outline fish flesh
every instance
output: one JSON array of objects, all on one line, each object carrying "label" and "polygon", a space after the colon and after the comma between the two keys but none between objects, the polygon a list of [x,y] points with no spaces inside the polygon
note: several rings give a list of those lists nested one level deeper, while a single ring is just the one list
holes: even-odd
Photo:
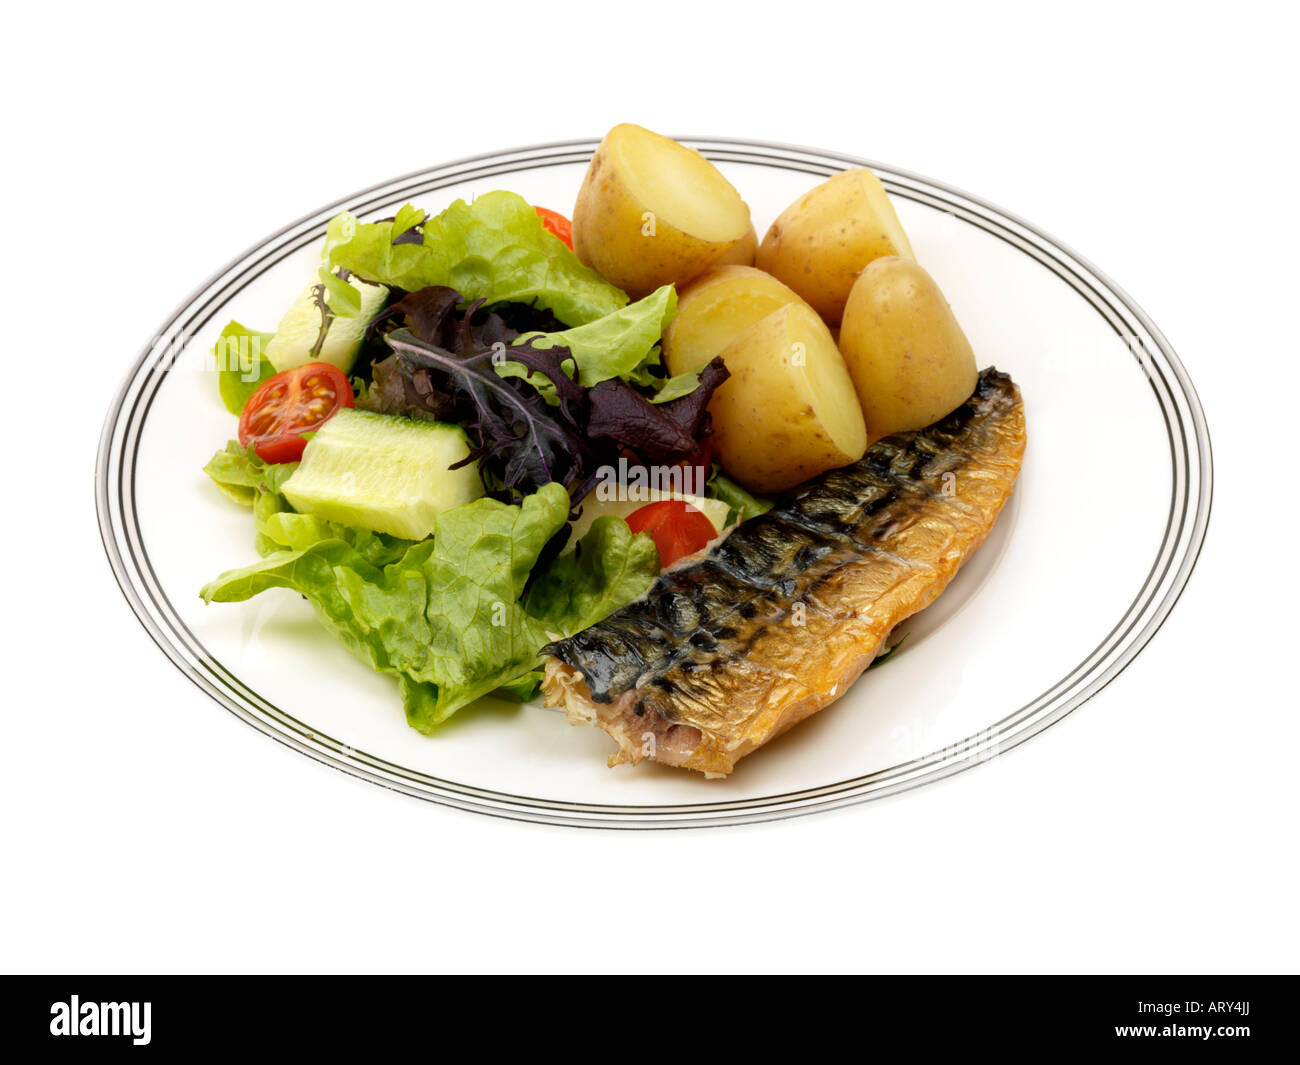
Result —
[{"label": "fish flesh", "polygon": [[544,647],[546,705],[564,709],[571,723],[598,725],[619,743],[609,765],[650,760],[718,776],[729,774],[737,761],[842,695],[886,645],[894,626],[931,603],[986,538],[1016,482],[1026,444],[1021,393],[1010,377],[991,368],[983,371],[969,400],[927,429],[892,436],[873,444],[859,462],[824,474],[782,496],[768,513],[747,520],[703,551],[680,561],[660,575],[646,594],[591,627]]},{"label": "fish flesh", "polygon": [[872,445],[858,463],[827,472],[782,496],[768,513],[743,521],[711,546],[664,571],[645,595],[600,622],[544,648],[546,705],[564,709],[571,723],[597,725],[619,743],[610,765],[647,759],[722,777],[742,758],[842,695],[886,646],[890,633],[901,621],[930,604],[986,538],[1016,481],[1026,444],[1021,393],[1009,376],[990,368],[980,374],[975,392],[961,407],[927,429],[894,435]]}]

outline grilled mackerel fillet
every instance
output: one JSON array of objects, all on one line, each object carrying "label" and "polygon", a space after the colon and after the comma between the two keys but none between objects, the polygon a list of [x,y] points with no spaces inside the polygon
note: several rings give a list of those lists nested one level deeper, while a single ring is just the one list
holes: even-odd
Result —
[{"label": "grilled mackerel fillet", "polygon": [[828,472],[783,496],[769,513],[743,522],[709,548],[663,572],[646,595],[582,632],[544,647],[546,705],[564,708],[571,722],[598,725],[619,743],[609,765],[648,759],[713,775],[727,775],[741,758],[841,696],[882,650],[893,627],[934,600],[987,536],[1015,484],[1026,441],[1020,392],[1009,376],[990,368],[982,373],[971,399],[934,426],[880,440],[853,466]]}]

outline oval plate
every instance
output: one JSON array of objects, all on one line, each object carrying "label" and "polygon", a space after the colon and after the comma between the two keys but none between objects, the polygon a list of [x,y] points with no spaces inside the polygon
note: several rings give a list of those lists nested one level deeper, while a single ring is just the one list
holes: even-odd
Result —
[{"label": "oval plate", "polygon": [[786,205],[826,176],[851,166],[870,166],[886,184],[920,260],[938,280],[981,359],[1013,374],[1025,395],[1029,445],[1018,488],[989,540],[937,603],[903,627],[911,636],[899,652],[832,706],[750,757],[724,782],[654,765],[605,769],[613,744],[597,729],[571,727],[554,711],[489,698],[462,712],[431,738],[407,728],[393,679],[373,673],[320,629],[307,602],[288,592],[265,593],[247,604],[203,606],[197,590],[220,571],[255,561],[249,512],[222,498],[200,468],[234,434],[234,421],[218,400],[211,349],[219,329],[231,318],[268,331],[312,272],[327,220],[344,207],[373,220],[411,199],[433,214],[452,201],[503,187],[562,210],[571,204],[596,141],[565,142],[465,159],[395,179],[325,207],[272,235],[218,272],[174,313],[132,368],[109,410],[97,460],[97,506],[103,541],[117,580],[138,618],[169,659],[220,705],[292,748],[355,775],[420,798],[491,815],[570,825],[639,828],[708,826],[777,819],[838,807],[912,788],[988,760],[1052,725],[1098,692],[1134,659],[1172,609],[1195,564],[1210,514],[1212,466],[1207,426],[1193,387],[1170,345],[1138,307],[1097,269],[1031,225],[968,194],[914,174],[836,153],[760,142],[680,137],[717,163],[750,204],[760,233]]}]

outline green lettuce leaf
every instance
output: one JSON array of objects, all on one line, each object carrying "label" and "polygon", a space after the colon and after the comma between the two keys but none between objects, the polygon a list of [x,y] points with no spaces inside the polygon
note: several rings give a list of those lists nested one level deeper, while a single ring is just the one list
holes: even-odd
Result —
[{"label": "green lettuce leaf", "polygon": [[[634,379],[647,365],[659,365],[658,345],[664,330],[676,315],[677,297],[673,285],[665,285],[644,298],[589,323],[558,332],[523,334],[516,343],[528,342],[539,348],[566,347],[572,355],[579,385],[590,388],[602,381],[614,378]],[[498,373],[505,368],[498,365]]]},{"label": "green lettuce leaf", "polygon": [[[362,223],[346,211],[328,223],[325,252],[332,267],[343,267],[362,278],[411,291],[437,285],[452,287],[471,300],[482,299],[491,304],[502,302],[534,302],[571,326],[586,324],[618,310],[627,303],[627,296],[582,263],[566,245],[545,229],[533,208],[517,194],[496,190],[476,198],[471,205],[459,199],[436,217],[418,222],[420,212],[407,206],[393,222]],[[419,240],[410,239],[412,232],[422,234]]]},{"label": "green lettuce leaf", "polygon": [[728,504],[730,511],[727,521],[728,525],[765,513],[772,508],[773,502],[766,498],[753,495],[740,485],[723,474],[715,464],[706,485],[706,494],[711,498],[718,499]]},{"label": "green lettuce leaf", "polygon": [[[661,372],[662,355],[659,343],[663,332],[676,315],[677,296],[673,286],[666,285],[640,300],[586,325],[556,332],[523,334],[515,343],[527,343],[539,349],[566,347],[572,356],[562,363],[567,373],[586,389],[608,379],[618,378],[649,392],[650,403],[661,404],[691,393],[700,383],[700,370],[693,370],[666,379]],[[554,404],[554,389],[544,380],[519,363],[507,360],[496,365],[497,373],[503,377],[521,377],[527,379],[550,403]]]},{"label": "green lettuce leaf", "polygon": [[232,320],[223,329],[213,351],[218,373],[219,394],[227,410],[238,416],[257,387],[275,373],[274,366],[262,355],[274,334],[254,331]]},{"label": "green lettuce leaf", "polygon": [[298,463],[269,464],[260,459],[252,447],[246,448],[232,439],[225,448],[215,453],[203,469],[227,496],[243,505],[254,506],[259,492],[278,492],[280,486],[297,467]]},{"label": "green lettuce leaf", "polygon": [[[223,574],[201,591],[207,602],[242,601],[269,588],[290,588],[309,599],[325,627],[377,670],[397,676],[409,724],[426,733],[471,701],[503,686],[521,696],[535,691],[540,647],[554,636],[571,634],[644,593],[658,574],[658,557],[652,539],[613,519],[588,533],[570,555],[561,555],[534,576],[544,546],[567,520],[570,499],[561,485],[549,484],[514,507],[486,498],[448,511],[439,518],[432,538],[407,547],[396,560],[380,565],[358,547],[339,538],[322,540],[302,549],[278,552],[259,564]],[[535,578],[526,601],[522,598],[531,578]]]},{"label": "green lettuce leaf", "polygon": [[674,376],[663,381],[659,386],[657,391],[650,397],[650,401],[655,404],[662,404],[686,395],[694,391],[699,386],[702,369],[689,371]]},{"label": "green lettuce leaf", "polygon": [[549,565],[542,579],[535,581],[529,591],[525,607],[527,613],[546,632],[553,636],[564,636],[588,627],[642,594],[659,569],[659,554],[652,538],[644,534],[633,534],[623,518],[605,515],[597,518],[572,552],[562,554]]},{"label": "green lettuce leaf", "polygon": [[524,702],[534,699],[540,693],[542,682],[544,678],[544,671],[540,669],[534,669],[500,685],[498,692],[502,692],[513,696]]},{"label": "green lettuce leaf", "polygon": [[363,528],[345,525],[295,511],[281,492],[264,490],[258,496],[253,507],[256,531],[255,546],[260,556],[269,557],[278,552],[303,550],[325,540],[342,540],[357,550],[366,561],[375,566],[385,566],[400,559],[414,542]]},{"label": "green lettuce leaf", "polygon": [[262,473],[257,467],[261,465],[253,453],[232,440],[227,444],[226,448],[216,453],[202,469],[229,498],[242,505],[253,506],[257,491],[262,483]]},{"label": "green lettuce leaf", "polygon": [[281,491],[281,487],[298,467],[298,463],[267,464],[260,459],[252,448],[245,449],[235,441],[230,441],[203,469],[227,496],[241,504],[252,507],[256,532],[255,547],[260,555],[267,557],[279,552],[301,550],[327,539],[340,539],[357,549],[372,565],[386,565],[401,557],[413,542],[356,527],[347,526],[295,511]]}]

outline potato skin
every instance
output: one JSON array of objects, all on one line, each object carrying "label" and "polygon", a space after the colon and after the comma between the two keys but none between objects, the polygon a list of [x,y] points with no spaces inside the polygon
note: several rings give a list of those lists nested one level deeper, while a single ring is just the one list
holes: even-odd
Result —
[{"label": "potato skin", "polygon": [[973,350],[936,282],[923,268],[910,260],[890,257],[875,260],[864,269],[849,296],[838,341],[861,404],[870,439],[874,441],[896,432],[925,428],[952,411],[972,394],[979,374]]},{"label": "potato skin", "polygon": [[753,266],[757,254],[758,242],[755,228],[751,225],[748,233],[734,244],[713,266],[717,267],[730,265]]},{"label": "potato skin", "polygon": [[771,313],[735,339],[721,355],[732,376],[716,391],[710,404],[716,456],[727,473],[751,491],[762,493],[783,491],[825,471],[860,460],[866,448],[866,431],[850,377],[823,321],[806,305],[798,301]]},{"label": "potato skin", "polygon": [[870,262],[885,255],[915,259],[911,247],[880,181],[867,169],[852,169],[835,175],[800,198],[783,212],[770,227],[758,251],[754,264],[790,286],[832,326],[840,323],[848,296],[861,270]]},{"label": "potato skin", "polygon": [[[708,240],[676,228],[661,217],[653,202],[645,202],[633,191],[625,175],[621,173],[618,158],[628,140],[659,136],[635,126],[621,125],[610,131],[594,154],[579,191],[572,217],[574,250],[582,262],[628,293],[632,299],[639,299],[666,283],[683,284],[730,254],[744,257],[747,234],[721,241]],[[704,166],[713,167],[698,153],[679,145],[681,152],[692,152]]]},{"label": "potato skin", "polygon": [[731,341],[767,315],[792,302],[802,302],[795,292],[769,275],[752,267],[738,265],[714,266],[679,291],[677,315],[664,332],[663,349],[665,363],[670,373],[675,375],[700,368],[721,352]]}]

